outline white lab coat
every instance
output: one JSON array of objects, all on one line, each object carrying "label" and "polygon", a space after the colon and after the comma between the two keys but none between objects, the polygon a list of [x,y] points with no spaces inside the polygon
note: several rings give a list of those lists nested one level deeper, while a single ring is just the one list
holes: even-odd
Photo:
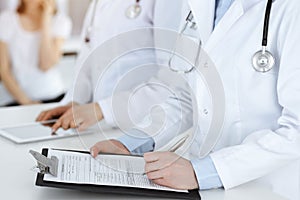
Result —
[{"label": "white lab coat", "polygon": [[[77,63],[77,74],[73,86],[68,92],[62,103],[63,104],[73,101],[80,103],[98,102],[102,110],[105,120],[109,125],[114,126],[120,125],[114,121],[114,115],[110,96],[114,86],[118,79],[123,74],[140,64],[135,60],[139,59],[142,64],[159,62],[162,52],[153,51],[154,54],[148,51],[142,51],[138,54],[134,55],[132,60],[127,58],[117,60],[123,68],[113,68],[113,73],[105,79],[101,81],[99,88],[97,86],[99,75],[99,68],[95,67],[81,67],[85,62],[88,55],[95,50],[98,46],[114,36],[127,31],[148,27],[178,31],[180,24],[182,18],[180,14],[184,0],[172,0],[172,4],[167,1],[141,1],[142,9],[142,13],[139,18],[132,20],[127,18],[124,13],[127,8],[136,1],[110,0],[103,0],[98,3],[96,10],[96,14],[90,44],[83,44],[81,50]],[[152,106],[161,103],[169,94],[164,91],[151,91],[153,87],[150,90],[144,91],[148,95],[140,95],[137,101],[144,103],[137,105],[134,102],[128,110],[132,121],[136,121],[147,113]],[[134,78],[134,81],[127,85],[123,90],[129,90],[142,84],[150,78],[155,76],[158,68],[150,68]],[[85,37],[87,28],[90,24],[93,7],[96,1],[93,1],[86,16],[85,23],[82,35],[82,41]],[[150,40],[148,43],[154,42],[155,34],[151,31],[145,31],[146,35],[139,36]],[[130,123],[127,123],[127,117],[123,123],[130,128]],[[138,43],[140,39],[130,41]],[[125,97],[121,95],[124,103]],[[144,46],[143,41],[140,47]],[[184,8],[187,9],[187,3]]]},{"label": "white lab coat", "polygon": [[[61,103],[64,104],[73,101],[80,103],[85,103],[96,102],[110,96],[113,89],[119,78],[131,69],[146,62],[154,62],[155,59],[154,52],[145,52],[141,51],[135,54],[131,54],[124,58],[117,61],[106,74],[99,85],[99,70],[101,70],[101,63],[98,63],[100,67],[95,68],[91,67],[83,67],[88,57],[96,48],[110,39],[122,33],[141,28],[153,27],[154,9],[156,1],[142,1],[141,4],[143,10],[140,16],[135,19],[129,19],[125,16],[125,12],[128,7],[134,5],[135,0],[124,1],[122,0],[97,0],[99,1],[93,0],[89,8],[86,16],[82,34],[82,42],[85,39],[88,27],[89,27],[92,20],[92,15],[95,4],[96,6],[95,15],[90,36],[90,44],[83,43],[81,49],[79,57],[76,66],[76,74],[73,85],[70,89]],[[150,68],[147,74],[141,75],[140,79],[146,79],[152,76],[157,72]],[[147,35],[146,37],[153,41],[153,35]],[[137,58],[144,58],[139,61]]]},{"label": "white lab coat", "polygon": [[[272,187],[274,191],[290,199],[300,200],[300,92],[300,66],[299,62],[300,44],[300,3],[296,0],[274,0],[270,21],[268,49],[275,55],[276,67],[267,73],[258,73],[252,67],[251,60],[254,53],[261,49],[262,31],[265,9],[267,0],[235,0],[231,7],[213,31],[214,11],[215,7],[214,1],[198,0],[188,0],[198,25],[198,31],[203,43],[203,47],[215,64],[223,82],[226,98],[226,115],[221,137],[210,155],[226,190],[247,182],[255,180]],[[199,149],[199,140],[203,138],[209,127],[211,115],[213,111],[211,104],[207,100],[209,96],[204,94],[203,90],[198,90],[199,113],[200,119],[199,125],[200,131],[191,148],[190,159],[197,158]],[[164,136],[160,135],[154,138],[158,148],[165,144],[173,137],[171,131],[166,131]],[[171,121],[175,121],[176,115],[170,115]]]}]

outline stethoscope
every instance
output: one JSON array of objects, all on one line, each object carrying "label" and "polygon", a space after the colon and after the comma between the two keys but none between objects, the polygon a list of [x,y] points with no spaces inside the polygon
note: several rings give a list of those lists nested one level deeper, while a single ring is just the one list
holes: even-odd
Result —
[{"label": "stethoscope", "polygon": [[262,46],[262,50],[259,51],[255,53],[252,59],[252,63],[253,67],[256,71],[264,73],[269,71],[274,67],[275,63],[275,59],[271,52],[267,50],[268,40],[268,33],[270,18],[271,11],[272,5],[273,0],[268,0],[266,9],[264,22],[263,33]]},{"label": "stethoscope", "polygon": [[[134,4],[134,5],[129,6],[127,10],[126,8],[125,16],[130,19],[136,19],[139,15],[140,17],[141,11],[142,13],[142,8],[140,4],[140,0],[136,0]],[[93,5],[92,15],[89,25],[86,31],[85,39],[85,43],[90,43],[91,34],[93,30],[93,26],[95,19],[96,11],[99,0],[95,0],[94,7]]]},{"label": "stethoscope", "polygon": [[170,70],[174,72],[185,74],[192,72],[196,67],[198,64],[200,54],[201,50],[202,42],[200,38],[197,52],[197,55],[194,63],[191,67],[184,70],[181,70],[173,68],[172,65],[173,58],[175,57],[177,49],[177,45],[179,38],[183,36],[185,31],[189,28],[188,27],[193,30],[197,30],[198,27],[197,26],[196,22],[194,21],[194,17],[192,12],[191,10],[186,18],[186,22],[183,27],[181,31],[180,31],[175,43],[175,47],[169,60],[168,65]]},{"label": "stethoscope", "polygon": [[[263,31],[262,46],[262,50],[260,50],[253,55],[252,60],[252,65],[254,69],[258,72],[265,73],[271,70],[275,65],[275,59],[273,55],[270,51],[267,50],[268,40],[269,27],[270,17],[272,6],[273,0],[268,0],[266,8],[264,22]],[[197,55],[195,62],[190,68],[183,70],[176,69],[172,67],[172,62],[177,50],[175,45],[174,51],[173,51],[168,63],[169,67],[170,70],[179,73],[189,73],[193,71],[197,66],[199,61],[201,50],[202,43],[200,38]],[[198,29],[197,28],[196,22],[194,20],[193,14],[191,10],[186,18],[186,22],[180,32],[178,37],[182,37],[184,33],[187,29],[189,27],[194,30]],[[177,38],[176,45],[177,43],[179,38]]]}]

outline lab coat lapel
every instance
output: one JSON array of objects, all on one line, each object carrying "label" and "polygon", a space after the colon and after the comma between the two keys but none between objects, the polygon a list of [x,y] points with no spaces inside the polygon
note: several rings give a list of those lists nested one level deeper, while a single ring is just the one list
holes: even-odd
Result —
[{"label": "lab coat lapel", "polygon": [[244,13],[244,9],[243,5],[242,0],[235,0],[232,5],[223,17],[219,22],[215,28],[205,47],[206,50],[209,51],[214,48],[217,44],[226,34],[231,28],[238,20]]},{"label": "lab coat lapel", "polygon": [[205,44],[208,40],[211,34],[213,29],[214,17],[215,5],[215,1],[213,0],[189,0],[189,4],[194,16],[196,22],[198,27],[198,31],[203,44]]},{"label": "lab coat lapel", "polygon": [[[208,52],[221,40],[238,20],[242,17],[245,12],[246,4],[244,4],[244,0],[236,0],[230,8],[229,12],[227,12],[217,26],[213,32],[213,28],[215,11],[215,1],[199,0],[190,0],[190,6],[194,14],[194,16],[198,26],[198,30],[202,41],[204,45],[204,49]],[[212,144],[207,146],[206,149],[204,146],[200,153],[203,155],[208,152],[215,146],[210,141],[216,141],[208,135],[204,140],[202,144]],[[260,0],[248,0],[252,2],[256,1],[262,1]],[[247,2],[247,6],[250,5],[250,2]]]},{"label": "lab coat lapel", "polygon": [[230,8],[223,17],[215,28],[208,41],[205,46],[205,49],[208,51],[212,50],[218,43],[227,33],[232,27],[244,14],[245,13],[255,5],[258,3],[262,2],[264,0],[235,0]]}]

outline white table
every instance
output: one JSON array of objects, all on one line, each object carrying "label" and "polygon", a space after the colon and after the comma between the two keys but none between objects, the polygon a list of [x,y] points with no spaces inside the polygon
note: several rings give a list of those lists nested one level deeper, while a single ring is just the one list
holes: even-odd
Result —
[{"label": "white table", "polygon": [[[1,199],[18,200],[75,200],[80,199],[84,200],[101,199],[158,199],[156,198],[148,198],[137,196],[124,196],[101,194],[83,192],[77,191],[37,187],[34,185],[36,177],[36,173],[30,170],[35,164],[34,159],[29,155],[28,150],[33,149],[39,151],[43,148],[64,148],[71,149],[86,150],[97,141],[109,138],[117,137],[120,135],[120,131],[111,129],[104,125],[104,129],[105,134],[94,133],[94,134],[77,137],[20,145],[15,144],[9,141],[4,138],[0,137],[0,157],[1,161],[0,168],[0,192]],[[228,191],[218,190],[203,191],[201,194],[203,200],[285,200],[268,189],[254,183],[250,183]],[[33,122],[38,113],[42,110],[50,108],[55,106],[55,104],[49,104],[47,105],[24,106],[22,107],[4,108],[0,109],[0,127],[16,124]]]}]

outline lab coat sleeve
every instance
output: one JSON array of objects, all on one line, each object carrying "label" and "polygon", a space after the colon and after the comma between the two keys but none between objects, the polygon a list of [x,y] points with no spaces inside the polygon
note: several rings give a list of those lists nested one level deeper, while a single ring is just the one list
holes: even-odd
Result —
[{"label": "lab coat sleeve", "polygon": [[90,72],[88,71],[92,70],[89,68],[87,63],[85,63],[86,54],[87,53],[82,51],[79,56],[76,62],[75,71],[75,75],[71,85],[62,101],[59,104],[64,105],[71,102],[76,102],[80,104],[85,104],[91,102],[93,93],[92,85],[91,81]]},{"label": "lab coat sleeve", "polygon": [[[128,106],[127,101],[124,101],[130,93],[124,93],[114,97],[121,99],[120,103],[113,103],[113,99],[102,100],[98,102],[101,108],[105,120],[109,125],[121,127],[122,129],[131,128],[134,133],[137,130],[146,134],[154,140],[155,144],[155,150],[162,147],[175,137],[180,134],[191,128],[193,123],[193,116],[190,93],[185,85],[175,83],[170,90],[166,90],[162,87],[157,88],[150,85],[147,87],[130,102],[129,109],[127,110]],[[157,78],[159,80],[163,80],[159,77],[166,75],[159,74]],[[128,119],[137,119],[129,122],[125,120]],[[125,107],[125,113],[120,112]],[[175,94],[168,91],[176,91]],[[123,127],[131,123],[131,126]],[[128,131],[130,134],[131,130]]]},{"label": "lab coat sleeve", "polygon": [[138,91],[133,87],[125,91],[120,91],[105,99],[102,99],[97,102],[101,108],[104,119],[106,123],[112,126],[117,126],[123,128],[127,126],[131,128],[136,127],[144,127],[145,121],[145,116],[149,116],[152,112],[154,107],[161,105],[174,94],[168,89],[165,88],[168,87],[168,83],[164,82],[165,72],[158,71],[156,75],[157,76],[138,84],[144,87],[140,87]]},{"label": "lab coat sleeve", "polygon": [[[105,122],[109,125],[114,127],[118,126],[122,126],[127,123],[133,126],[137,123],[137,126],[143,126],[141,121],[139,119],[143,118],[148,115],[153,105],[161,104],[164,100],[168,98],[168,94],[164,91],[154,87],[148,86],[143,89],[143,91],[137,94],[132,98],[130,102],[118,100],[123,98],[123,100],[128,99],[132,92],[128,91],[124,91],[117,94],[112,97],[109,97],[105,99],[100,100],[97,102],[101,109]],[[121,112],[121,107],[129,108]],[[115,102],[120,102],[120,104],[114,103]],[[130,115],[130,119],[129,118]]]},{"label": "lab coat sleeve", "polygon": [[[193,114],[190,97],[188,93],[184,93],[187,92],[183,90],[180,97],[170,97],[166,102],[161,105],[162,109],[164,112],[163,114],[159,112],[153,113],[152,112],[152,116],[148,116],[145,121],[151,121],[155,129],[161,129],[156,132],[150,130],[144,129],[144,132],[148,133],[154,139],[155,143],[155,150],[163,147],[170,141],[177,136],[183,133],[189,129],[193,126]],[[161,128],[159,126],[163,120],[164,124]]]},{"label": "lab coat sleeve", "polygon": [[300,48],[300,9],[297,1],[297,6],[287,12],[281,23],[277,42],[280,60],[280,67],[278,75],[277,90],[278,101],[282,108],[282,114],[278,120],[279,129],[275,130],[269,129],[263,130],[259,130],[251,134],[239,145],[229,147],[215,152],[210,155],[220,176],[225,189],[229,189],[247,182],[264,176],[282,167],[297,161],[300,157],[300,80],[299,82],[300,72],[299,56]]},{"label": "lab coat sleeve", "polygon": [[[91,50],[90,49],[85,43],[85,38],[87,30],[88,27],[91,20],[91,17],[92,11],[95,1],[92,1],[89,6],[87,13],[84,20],[83,27],[81,34],[81,47],[78,58],[77,58],[75,66],[75,75],[72,81],[72,85],[68,90],[65,96],[61,102],[59,104],[64,105],[73,101],[83,103],[88,103],[91,98],[91,94],[92,86],[90,81],[90,77],[88,74],[88,70],[81,70],[81,69]],[[82,95],[74,95],[74,93],[78,94],[82,93]]]},{"label": "lab coat sleeve", "polygon": [[111,102],[111,98],[106,98],[108,99],[104,99],[100,100],[97,102],[101,109],[102,113],[104,119],[107,124],[113,127],[116,127],[116,124],[114,120],[113,114],[113,110]]}]

